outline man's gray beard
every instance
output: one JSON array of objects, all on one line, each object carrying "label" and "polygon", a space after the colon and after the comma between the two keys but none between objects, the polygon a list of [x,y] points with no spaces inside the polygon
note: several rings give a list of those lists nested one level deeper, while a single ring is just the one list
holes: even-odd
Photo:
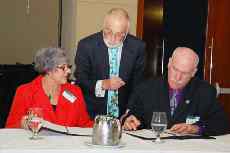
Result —
[{"label": "man's gray beard", "polygon": [[122,42],[121,42],[117,44],[111,45],[111,43],[110,45],[108,41],[104,39],[104,42],[108,48],[115,48],[119,47],[124,43]]}]

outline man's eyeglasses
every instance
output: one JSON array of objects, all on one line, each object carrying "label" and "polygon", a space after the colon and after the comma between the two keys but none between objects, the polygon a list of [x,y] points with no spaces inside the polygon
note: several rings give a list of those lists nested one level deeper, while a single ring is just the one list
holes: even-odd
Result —
[{"label": "man's eyeglasses", "polygon": [[109,38],[113,37],[117,40],[123,40],[125,38],[126,34],[125,32],[117,32],[115,33],[111,30],[107,28],[105,28],[104,30],[103,28],[103,33],[105,37],[109,37]]},{"label": "man's eyeglasses", "polygon": [[182,74],[184,77],[191,77],[193,72],[193,71],[188,72],[184,72],[178,69],[172,64],[171,67],[174,72]]},{"label": "man's eyeglasses", "polygon": [[57,66],[57,68],[63,70],[64,71],[68,69],[71,69],[72,67],[72,65],[66,64],[62,65]]}]

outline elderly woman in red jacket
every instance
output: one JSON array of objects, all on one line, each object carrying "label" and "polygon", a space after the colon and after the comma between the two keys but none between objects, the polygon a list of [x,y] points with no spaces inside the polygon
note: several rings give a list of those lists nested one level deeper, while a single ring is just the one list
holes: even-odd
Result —
[{"label": "elderly woman in red jacket", "polygon": [[75,126],[82,127],[92,127],[93,123],[88,114],[86,108],[85,102],[80,88],[67,82],[68,76],[70,75],[71,71],[65,51],[59,48],[43,48],[36,53],[34,60],[35,65],[35,69],[41,74],[31,82],[23,85],[19,86],[16,92],[10,112],[7,120],[6,127],[9,128],[17,128],[24,127],[26,122],[28,109],[32,107],[38,107],[42,108],[43,112],[43,119],[59,125],[75,127]]}]

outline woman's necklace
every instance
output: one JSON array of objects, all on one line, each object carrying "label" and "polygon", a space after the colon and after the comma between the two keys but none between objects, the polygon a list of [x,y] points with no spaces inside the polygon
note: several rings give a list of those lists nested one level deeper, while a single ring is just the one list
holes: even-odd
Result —
[{"label": "woman's necklace", "polygon": [[45,93],[48,97],[51,104],[52,105],[57,105],[57,101],[58,97],[57,99],[60,89],[60,87],[53,85],[52,84],[52,80],[49,80],[46,76],[43,80],[43,86]]},{"label": "woman's necklace", "polygon": [[59,92],[59,88],[57,89],[52,91],[52,89],[50,92],[46,92],[49,94],[47,94],[50,101],[52,105],[56,105],[57,103],[57,101],[58,97],[57,99]]},{"label": "woman's necklace", "polygon": [[48,97],[51,102],[52,99],[52,95],[50,94],[49,93]]}]

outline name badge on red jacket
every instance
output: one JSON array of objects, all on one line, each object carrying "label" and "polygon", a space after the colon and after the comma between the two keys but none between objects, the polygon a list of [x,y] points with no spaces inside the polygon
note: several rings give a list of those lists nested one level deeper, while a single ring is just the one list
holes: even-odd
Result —
[{"label": "name badge on red jacket", "polygon": [[63,96],[64,97],[69,101],[72,103],[77,99],[77,97],[69,91],[68,90],[64,90],[62,94]]}]

